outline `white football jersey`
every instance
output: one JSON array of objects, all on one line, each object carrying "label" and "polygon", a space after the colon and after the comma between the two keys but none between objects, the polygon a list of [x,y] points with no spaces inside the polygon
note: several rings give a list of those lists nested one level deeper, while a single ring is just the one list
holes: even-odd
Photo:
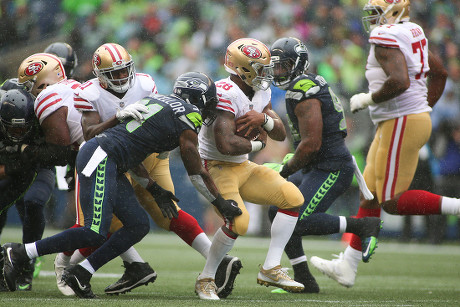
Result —
[{"label": "white football jersey", "polygon": [[74,98],[75,108],[80,111],[95,111],[99,113],[102,121],[105,121],[114,116],[118,110],[125,108],[127,105],[132,104],[148,96],[158,93],[154,80],[150,75],[146,74],[136,73],[135,76],[133,85],[121,99],[117,97],[108,91],[102,88],[97,78],[92,79],[84,83],[78,88],[76,89]]},{"label": "white football jersey", "polygon": [[[270,103],[271,97],[271,92],[270,88],[264,91],[260,90],[255,92],[255,93],[251,101],[238,86],[229,77],[215,82],[217,89],[217,93],[219,100],[217,105],[217,109],[229,112],[235,115],[235,120],[245,114],[252,109],[258,112],[262,112],[266,106]],[[208,160],[226,161],[227,162],[242,163],[248,159],[248,154],[233,156],[221,154],[218,150],[216,146],[214,134],[214,123],[209,126],[203,125],[199,135],[199,152],[202,158]]]},{"label": "white football jersey", "polygon": [[80,145],[84,140],[81,125],[81,113],[76,110],[74,106],[74,90],[80,86],[80,83],[74,80],[69,79],[65,79],[53,85],[46,87],[37,97],[34,104],[34,110],[36,115],[39,120],[40,124],[55,111],[62,107],[67,107],[67,115],[66,120],[70,132],[71,144]]},{"label": "white football jersey", "polygon": [[414,114],[431,111],[427,101],[427,72],[429,71],[428,58],[428,41],[421,27],[415,23],[409,22],[402,22],[402,23],[387,25],[382,25],[372,30],[369,40],[371,46],[366,68],[366,77],[369,83],[369,91],[374,92],[380,89],[387,77],[387,76],[375,58],[375,45],[391,48],[399,48],[404,55],[407,65],[410,82],[410,87],[402,94],[390,100],[369,107],[372,121],[376,123],[386,120],[396,118],[410,114]]}]

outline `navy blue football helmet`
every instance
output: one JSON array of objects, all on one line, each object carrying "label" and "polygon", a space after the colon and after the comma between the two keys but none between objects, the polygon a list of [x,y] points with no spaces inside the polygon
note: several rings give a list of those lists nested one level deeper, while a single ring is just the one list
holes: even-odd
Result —
[{"label": "navy blue football helmet", "polygon": [[0,102],[0,125],[3,133],[9,140],[15,143],[22,142],[31,132],[36,122],[36,117],[34,113],[34,98],[30,93],[22,89],[12,89],[5,92],[2,96]]}]

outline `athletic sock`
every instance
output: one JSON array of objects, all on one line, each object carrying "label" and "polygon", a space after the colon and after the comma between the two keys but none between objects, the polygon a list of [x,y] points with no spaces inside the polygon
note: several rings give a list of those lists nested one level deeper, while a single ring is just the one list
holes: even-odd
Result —
[{"label": "athletic sock", "polygon": [[92,275],[95,273],[95,269],[93,267],[87,259],[86,259],[80,264],[79,265],[81,266],[86,270]]},{"label": "athletic sock", "polygon": [[447,215],[447,214],[456,215],[460,215],[460,199],[447,197],[443,196],[441,202],[441,213]]},{"label": "athletic sock", "polygon": [[169,229],[175,233],[184,241],[191,246],[196,237],[200,234],[204,232],[194,217],[187,213],[182,210],[179,210],[177,218],[172,218],[170,224]]},{"label": "athletic sock", "polygon": [[263,269],[267,270],[279,265],[280,265],[282,255],[285,247],[291,237],[298,220],[298,213],[291,211],[279,209],[272,223],[271,230],[271,239],[269,247],[265,261],[263,265]]},{"label": "athletic sock", "polygon": [[76,250],[72,255],[70,259],[70,264],[74,265],[79,263],[86,259],[86,257],[79,251],[81,250]]},{"label": "athletic sock", "polygon": [[120,255],[120,256],[122,260],[131,264],[131,263],[136,262],[145,263],[145,262],[135,248],[132,246],[126,251]]},{"label": "athletic sock", "polygon": [[218,267],[220,263],[224,257],[232,248],[237,238],[233,238],[224,233],[220,227],[216,232],[213,238],[212,244],[209,251],[209,257],[208,257],[204,268],[202,272],[199,276],[198,279],[210,278],[215,279],[215,275]]},{"label": "athletic sock", "polygon": [[422,215],[441,214],[441,196],[426,191],[420,190],[410,190],[403,193],[399,198],[397,205],[397,211],[399,215]]},{"label": "athletic sock", "polygon": [[208,258],[210,248],[212,243],[204,232],[202,232],[196,236],[191,245],[191,247],[197,251],[206,259]]}]

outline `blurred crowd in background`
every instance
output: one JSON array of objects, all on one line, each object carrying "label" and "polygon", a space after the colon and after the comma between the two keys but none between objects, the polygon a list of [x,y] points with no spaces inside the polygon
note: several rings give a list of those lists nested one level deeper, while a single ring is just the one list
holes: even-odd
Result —
[{"label": "blurred crowd in background", "polygon": [[[222,65],[226,48],[230,42],[242,37],[256,38],[269,45],[279,37],[294,36],[303,40],[309,49],[310,70],[324,76],[334,90],[342,99],[346,112],[349,131],[347,142],[351,151],[362,165],[373,128],[367,112],[349,114],[348,99],[355,93],[367,91],[367,82],[364,75],[369,46],[361,21],[363,6],[368,0],[156,0],[1,0],[0,31],[0,57],[13,59],[17,51],[25,48],[33,53],[43,51],[37,48],[44,41],[63,41],[69,43],[77,52],[79,63],[74,77],[81,81],[92,78],[91,56],[98,46],[107,42],[113,42],[123,45],[133,57],[137,71],[153,75],[160,93],[169,93],[172,88],[172,81],[180,74],[187,71],[204,71],[216,80],[228,76]],[[418,175],[413,185],[429,183],[428,190],[452,197],[460,197],[460,19],[460,0],[411,0],[411,20],[423,26],[429,41],[430,50],[441,57],[449,75],[445,91],[432,113],[433,133],[431,143],[423,151]],[[434,244],[446,239],[459,239],[459,228],[457,218],[436,217],[425,222],[431,225],[431,233],[423,227],[421,235],[413,234],[412,218],[404,218],[401,239],[422,236]],[[335,210],[346,215],[356,213],[358,202],[358,192],[357,188],[339,200]],[[257,157],[253,157],[256,162],[279,161],[289,149],[286,144],[275,144],[276,149],[266,149]],[[13,61],[0,61],[0,81],[12,77],[25,55]],[[275,110],[285,119],[284,92],[272,86],[273,94],[272,103]]]}]

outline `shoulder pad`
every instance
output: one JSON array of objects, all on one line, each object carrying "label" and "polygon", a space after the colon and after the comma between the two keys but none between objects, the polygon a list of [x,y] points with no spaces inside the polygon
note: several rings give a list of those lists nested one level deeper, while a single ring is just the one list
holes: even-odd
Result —
[{"label": "shoulder pad", "polygon": [[96,80],[98,79],[92,79],[82,84],[76,89],[75,90],[75,94],[84,99],[90,102],[98,100],[100,96],[100,89],[98,89],[99,83],[94,83],[99,81]]},{"label": "shoulder pad", "polygon": [[156,85],[153,79],[150,75],[141,73],[136,73],[136,78],[138,83],[139,82],[140,84],[142,89],[145,91],[156,94],[158,91],[156,87]]},{"label": "shoulder pad", "polygon": [[320,91],[321,87],[318,85],[312,80],[308,78],[305,78],[298,80],[294,85],[290,87],[286,94],[286,98],[290,98],[296,100],[309,97],[310,96],[314,95]]},{"label": "shoulder pad", "polygon": [[401,27],[394,25],[382,25],[372,30],[369,39],[369,43],[385,47],[392,48],[400,48],[400,42],[405,39],[405,29]]}]

